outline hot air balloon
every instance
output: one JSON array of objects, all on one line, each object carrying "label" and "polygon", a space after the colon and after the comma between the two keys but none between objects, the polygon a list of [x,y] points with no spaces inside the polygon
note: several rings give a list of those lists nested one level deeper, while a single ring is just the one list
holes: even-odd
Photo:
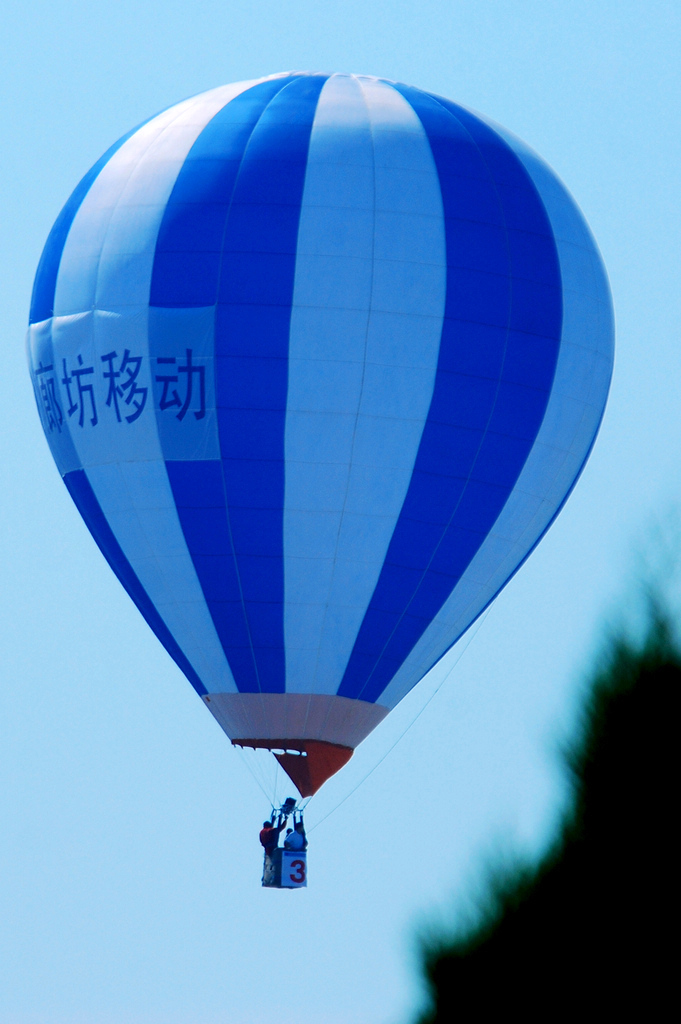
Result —
[{"label": "hot air balloon", "polygon": [[523,563],[561,509],[588,457],[604,412],[613,362],[613,316],[606,274],[594,240],[574,200],[540,157],[499,126],[441,97],[398,83],[361,75],[294,73],[220,87],[171,107],[118,140],[82,179],[55,222],[36,272],[28,337],[30,370],[44,431],[67,488],[103,554],[143,616],[234,744],[273,750],[303,796],[313,794],[471,625]]}]

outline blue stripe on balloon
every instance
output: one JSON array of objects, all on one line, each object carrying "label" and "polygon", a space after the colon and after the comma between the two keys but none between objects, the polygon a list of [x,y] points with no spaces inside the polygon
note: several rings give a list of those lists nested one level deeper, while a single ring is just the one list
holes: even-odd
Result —
[{"label": "blue stripe on balloon", "polygon": [[180,172],[159,235],[152,280],[151,304],[162,307],[206,307],[217,302],[215,335],[216,391],[222,461],[168,461],[166,465],[182,528],[206,601],[239,689],[243,692],[284,692],[283,607],[283,455],[287,378],[288,339],[297,236],[310,133],[318,97],[326,78],[292,76],[257,85],[231,101],[201,133]]},{"label": "blue stripe on balloon", "polygon": [[107,561],[149,625],[178,666],[185,674],[199,695],[204,695],[208,692],[194,669],[173,638],[163,620],[152,603],[117,541],[105,517],[84,470],[78,469],[66,474],[63,478],[67,488],[82,517]]},{"label": "blue stripe on balloon", "polygon": [[517,157],[492,130],[458,108],[407,86],[395,86],[414,107],[428,135],[440,179],[445,217],[448,270],[447,299],[435,389],[409,489],[381,573],[338,692],[343,696],[376,701],[453,589],[493,525],[519,475],[541,425],[555,371],[562,319],[561,278],[555,243],[541,199]]},{"label": "blue stripe on balloon", "polygon": [[225,502],[222,463],[218,460],[202,460],[170,461],[165,464],[183,532],[201,587],[204,597],[235,680],[252,679],[254,672],[252,644],[244,612],[241,592],[230,535],[230,524]]},{"label": "blue stripe on balloon", "polygon": [[[203,308],[216,305],[227,219],[245,152],[255,127],[271,99],[292,80],[285,78],[261,83],[236,96],[211,120],[195,142],[179,174],[165,212],[158,239],[153,268],[150,305],[167,308]],[[221,461],[215,460],[169,460],[165,463],[183,533],[212,619],[235,680],[246,690],[258,691],[259,683],[231,535]]]},{"label": "blue stripe on balloon", "polygon": [[[288,376],[288,349],[299,221],[311,130],[319,95],[328,76],[294,78],[272,100],[253,131],[240,168],[227,223],[221,269],[215,333],[216,389],[220,443],[231,540],[243,606],[253,652],[250,672],[241,674],[234,666],[240,650],[226,646],[226,653],[241,692],[285,692],[283,536],[284,472],[284,440]],[[234,626],[231,620],[224,625],[228,636]]]},{"label": "blue stripe on balloon", "polygon": [[61,211],[50,232],[42,253],[34,281],[29,318],[29,323],[36,323],[51,318],[54,314],[54,305],[57,277],[64,247],[73,221],[82,203],[97,177],[118,149],[148,121],[145,121],[123,136],[104,153],[77,185]]},{"label": "blue stripe on balloon", "polygon": [[166,207],[157,240],[150,294],[150,306],[182,308],[211,306],[216,302],[226,221],[239,169],[253,129],[272,98],[290,82],[290,78],[279,78],[257,84],[229,101],[209,122],[197,138],[183,164]]}]

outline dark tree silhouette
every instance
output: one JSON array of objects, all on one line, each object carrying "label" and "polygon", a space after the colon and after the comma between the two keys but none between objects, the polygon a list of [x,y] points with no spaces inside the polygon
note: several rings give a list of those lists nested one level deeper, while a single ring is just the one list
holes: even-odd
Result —
[{"label": "dark tree silhouette", "polygon": [[519,868],[497,875],[474,927],[424,942],[423,963],[431,1004],[419,1024],[484,1021],[497,1011],[515,1011],[527,1020],[560,1021],[566,1014],[629,1020],[664,1020],[677,1015],[678,987],[674,984],[677,932],[676,746],[679,729],[676,700],[681,680],[681,653],[667,619],[654,602],[647,634],[640,643],[620,638],[612,641],[593,679],[577,739],[569,746],[565,758],[573,786],[572,799],[555,844],[535,868]]}]

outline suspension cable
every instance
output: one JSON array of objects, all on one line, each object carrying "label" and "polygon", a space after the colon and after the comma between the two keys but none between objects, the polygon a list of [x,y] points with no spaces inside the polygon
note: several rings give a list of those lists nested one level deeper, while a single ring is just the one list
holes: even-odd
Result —
[{"label": "suspension cable", "polygon": [[[489,612],[489,607],[479,619],[446,675],[415,716],[384,754],[353,788],[325,815],[308,830],[305,830],[308,834],[312,832],[329,817],[337,811],[364,783],[383,762],[401,741],[423,713],[448,680],[464,654],[479,631]],[[310,797],[304,807],[308,807]]]},{"label": "suspension cable", "polygon": [[267,792],[265,788],[261,782],[243,748],[242,748],[235,744],[235,747],[242,761],[268,802],[273,808],[274,805],[271,794]]}]

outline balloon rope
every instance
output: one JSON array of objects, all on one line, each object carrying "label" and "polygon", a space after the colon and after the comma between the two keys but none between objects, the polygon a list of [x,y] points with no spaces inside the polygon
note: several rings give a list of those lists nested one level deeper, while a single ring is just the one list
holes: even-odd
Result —
[{"label": "balloon rope", "polygon": [[[412,720],[380,759],[352,789],[325,815],[308,830],[308,835],[312,832],[329,817],[337,811],[364,783],[391,753],[404,737],[448,680],[464,654],[479,631],[489,612],[489,607],[479,619],[466,642],[444,678]],[[308,800],[304,807],[310,802]]]},{"label": "balloon rope", "polygon": [[274,801],[275,805],[282,802],[278,796],[278,792],[281,775],[279,761],[272,755],[274,762],[274,780],[273,784],[274,792]]},{"label": "balloon rope", "polygon": [[274,803],[271,794],[267,792],[253,768],[243,749],[238,746],[235,747],[242,761],[270,805],[274,808]]},{"label": "balloon rope", "polygon": [[272,773],[268,773],[266,766],[250,757],[243,748],[236,746],[235,748],[247,769],[272,808],[273,812],[279,805],[278,792],[282,776],[281,768],[277,760],[273,757]]}]

